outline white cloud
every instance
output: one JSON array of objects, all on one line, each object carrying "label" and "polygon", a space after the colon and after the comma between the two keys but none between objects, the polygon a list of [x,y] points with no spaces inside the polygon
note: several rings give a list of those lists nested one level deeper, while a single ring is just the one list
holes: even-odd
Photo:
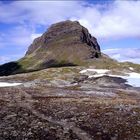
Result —
[{"label": "white cloud", "polygon": [[96,7],[85,8],[85,14],[81,15],[80,20],[82,24],[89,28],[93,35],[94,35],[99,38],[118,38],[135,37],[139,37],[140,35],[140,15],[137,13],[140,13],[140,1],[114,1],[116,2],[109,4],[111,5],[104,5],[104,9],[106,10],[102,11],[100,10]]},{"label": "white cloud", "polygon": [[8,55],[0,56],[0,64],[7,63],[5,62],[9,62],[12,61],[10,60],[15,61],[23,56],[23,54],[11,54],[13,55]]},{"label": "white cloud", "polygon": [[32,42],[35,37],[37,37],[37,35],[40,35],[33,32],[35,31],[31,29],[27,27],[26,27],[19,25],[21,26],[18,26],[10,28],[10,30],[5,31],[7,32],[1,33],[0,34],[0,48],[3,48],[7,46],[18,46],[19,48],[19,49],[24,47],[24,48],[29,46]]},{"label": "white cloud", "polygon": [[111,57],[122,62],[127,61],[134,62],[135,63],[139,63],[140,65],[140,48],[115,48],[113,49],[107,49],[103,50],[103,53],[107,54]]},{"label": "white cloud", "polygon": [[118,1],[110,2],[109,4],[99,5],[87,5],[86,2],[76,1],[15,1],[9,4],[0,4],[0,22],[9,23],[15,23],[35,25],[42,25],[46,26],[56,22],[68,19],[72,19],[79,20],[81,24],[82,24],[88,28],[92,34],[96,36],[98,38],[112,38],[135,37],[139,37],[140,35],[140,14],[139,16],[140,10],[140,1]]},{"label": "white cloud", "polygon": [[4,56],[0,56],[0,64],[7,62],[5,61],[10,61],[10,59],[8,57]]},{"label": "white cloud", "polygon": [[71,1],[16,1],[9,4],[10,5],[1,4],[0,11],[1,12],[0,19],[1,22],[8,22],[14,23],[12,22],[21,23],[28,22],[34,24],[48,25],[58,21],[65,20],[70,17],[74,15],[77,15],[82,8],[81,3],[83,2]]},{"label": "white cloud", "polygon": [[43,34],[35,33],[31,35],[31,39],[34,40],[36,38],[41,36]]}]

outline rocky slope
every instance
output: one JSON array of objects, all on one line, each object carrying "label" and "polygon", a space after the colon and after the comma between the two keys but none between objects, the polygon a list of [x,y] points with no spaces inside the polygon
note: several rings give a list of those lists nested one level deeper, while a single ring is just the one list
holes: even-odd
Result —
[{"label": "rocky slope", "polygon": [[[140,89],[131,86],[126,84],[124,79],[115,77],[103,76],[95,78],[88,76],[97,74],[91,71],[84,73],[82,72],[88,67],[71,67],[51,68],[29,73],[20,74],[2,77],[0,77],[0,81],[18,82],[22,82],[22,85],[14,87],[4,87],[0,88],[0,135],[0,139],[5,140],[9,139],[45,140],[114,140],[139,140],[140,134]],[[122,73],[119,71],[112,71],[112,73]]]},{"label": "rocky slope", "polygon": [[101,56],[100,47],[95,37],[92,37],[91,35],[85,27],[81,26],[79,22],[75,21],[66,21],[58,23],[52,25],[41,37],[35,39],[33,42],[29,47],[27,52],[25,56],[18,61],[16,62],[11,62],[7,64],[0,66],[0,75],[6,75],[18,73],[38,70],[50,67],[70,66],[83,65],[84,65],[90,61],[95,58],[100,58]]}]

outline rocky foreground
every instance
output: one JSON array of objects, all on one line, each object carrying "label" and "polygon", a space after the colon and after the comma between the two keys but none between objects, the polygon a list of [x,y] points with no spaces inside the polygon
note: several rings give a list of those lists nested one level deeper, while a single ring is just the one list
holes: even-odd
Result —
[{"label": "rocky foreground", "polygon": [[78,72],[84,68],[78,67],[67,67],[63,68],[53,68],[45,70],[35,72],[31,73],[14,75],[13,76],[1,77],[0,81],[18,82],[22,82],[23,84],[19,86],[11,87],[0,87],[0,140],[140,140],[140,89],[132,87],[131,85],[127,85],[125,80],[121,78],[117,77],[103,76],[95,78],[94,77],[90,78],[86,75]]}]

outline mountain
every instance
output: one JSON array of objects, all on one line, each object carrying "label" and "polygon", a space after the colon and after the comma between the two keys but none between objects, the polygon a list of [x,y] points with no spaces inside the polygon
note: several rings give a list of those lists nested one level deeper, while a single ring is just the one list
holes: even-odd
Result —
[{"label": "mountain", "polygon": [[100,46],[99,45],[96,38],[91,35],[88,30],[84,27],[77,21],[71,21],[67,20],[67,21],[60,22],[52,25],[50,27],[42,36],[35,39],[28,49],[25,56],[16,62],[11,62],[0,66],[0,75],[6,75],[18,73],[25,72],[33,71],[51,67],[70,66],[83,65],[87,63],[93,59],[100,58],[101,56]]}]

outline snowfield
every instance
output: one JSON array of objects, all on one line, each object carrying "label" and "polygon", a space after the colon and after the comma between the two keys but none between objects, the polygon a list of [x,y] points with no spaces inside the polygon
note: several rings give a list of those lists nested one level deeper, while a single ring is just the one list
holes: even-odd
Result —
[{"label": "snowfield", "polygon": [[[124,73],[128,75],[128,76],[115,75],[109,74],[110,70],[104,69],[86,69],[79,72],[82,74],[88,74],[89,78],[95,77],[95,78],[97,77],[101,77],[107,75],[107,76],[116,77],[120,77],[127,80],[127,84],[131,85],[135,87],[140,87],[140,73],[132,72],[128,73]],[[90,74],[90,72],[95,72],[95,74]]]},{"label": "snowfield", "polygon": [[8,87],[21,85],[23,83],[12,83],[4,82],[0,82],[0,87]]}]

